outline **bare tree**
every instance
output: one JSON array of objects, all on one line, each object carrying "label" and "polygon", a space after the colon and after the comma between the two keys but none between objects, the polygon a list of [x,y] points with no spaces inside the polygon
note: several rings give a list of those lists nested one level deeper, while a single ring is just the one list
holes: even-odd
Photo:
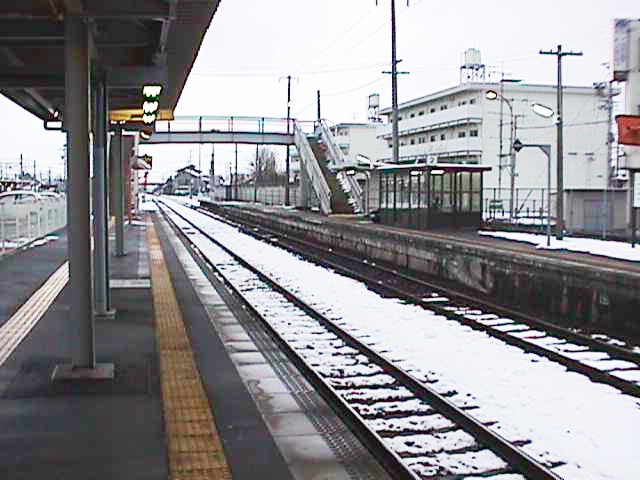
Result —
[{"label": "bare tree", "polygon": [[252,176],[262,184],[271,184],[278,183],[278,182],[284,174],[278,172],[275,152],[266,147],[263,147],[258,150],[257,161],[252,162]]}]

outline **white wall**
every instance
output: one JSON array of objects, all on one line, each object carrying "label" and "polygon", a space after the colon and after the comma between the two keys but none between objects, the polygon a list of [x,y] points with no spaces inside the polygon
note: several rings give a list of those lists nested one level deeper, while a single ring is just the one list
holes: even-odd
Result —
[{"label": "white wall", "polygon": [[[339,126],[337,134],[333,134],[338,146],[348,146],[349,150],[348,154],[345,154],[345,160],[349,163],[355,164],[358,160],[356,158],[358,154],[364,155],[374,161],[382,156],[386,149],[386,142],[377,138],[375,124],[356,125],[354,124],[344,124],[343,126]],[[345,131],[348,135],[340,135],[339,131]]]},{"label": "white wall", "polygon": [[[606,166],[607,112],[599,108],[602,99],[595,94],[572,93],[568,88],[564,96],[564,188],[604,188],[606,181]],[[531,143],[551,144],[552,148],[552,188],[556,188],[556,127],[553,119],[545,119],[538,116],[531,110],[530,105],[534,102],[543,104],[556,110],[556,96],[555,89],[522,91],[505,89],[505,98],[513,98],[512,103],[515,115],[523,115],[517,120],[518,127],[517,136],[524,144]],[[482,103],[483,119],[481,136],[483,153],[482,163],[493,166],[493,170],[485,175],[485,187],[498,187],[499,114],[500,102],[487,100],[483,97]],[[534,188],[547,187],[547,159],[539,149],[525,148],[516,156],[516,188]],[[503,152],[508,153],[510,144],[509,133],[510,126],[506,124],[503,128]],[[508,188],[510,180],[509,169],[503,169],[502,188]],[[504,123],[509,122],[509,109],[505,104],[504,111]],[[509,162],[509,158],[504,158],[502,163]]]}]

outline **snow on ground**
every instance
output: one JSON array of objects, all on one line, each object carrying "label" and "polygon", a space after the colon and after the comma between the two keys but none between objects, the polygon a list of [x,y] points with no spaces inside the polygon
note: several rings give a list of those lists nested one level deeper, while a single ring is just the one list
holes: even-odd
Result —
[{"label": "snow on ground", "polygon": [[377,342],[378,350],[388,350],[388,357],[401,359],[420,373],[448,386],[481,408],[473,412],[480,420],[498,420],[492,428],[511,440],[527,439],[533,441],[523,449],[540,460],[563,460],[566,464],[553,470],[565,479],[586,480],[636,479],[640,477],[640,458],[637,441],[640,424],[640,402],[610,387],[592,382],[585,376],[567,371],[560,365],[506,344],[435,313],[396,299],[382,298],[357,281],[304,261],[285,251],[258,241],[227,225],[219,223],[188,208],[176,206],[181,213],[252,263],[348,330],[368,335],[367,341]]},{"label": "snow on ground", "polygon": [[640,244],[637,248],[632,248],[630,243],[593,239],[570,237],[566,237],[562,240],[557,240],[551,236],[550,246],[547,246],[547,240],[546,235],[528,233],[514,232],[478,231],[480,235],[488,236],[533,244],[539,249],[564,250],[587,253],[630,261],[640,261]]}]

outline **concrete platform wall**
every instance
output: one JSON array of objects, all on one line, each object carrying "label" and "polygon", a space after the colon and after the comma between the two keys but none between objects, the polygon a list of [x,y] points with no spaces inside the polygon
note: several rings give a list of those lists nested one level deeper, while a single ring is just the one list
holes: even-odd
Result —
[{"label": "concrete platform wall", "polygon": [[592,324],[604,327],[610,332],[622,334],[631,333],[640,334],[640,326],[636,313],[640,308],[640,275],[603,268],[598,268],[559,257],[551,258],[478,246],[473,247],[456,242],[335,221],[318,217],[304,217],[292,212],[266,213],[248,208],[221,207],[213,205],[220,213],[239,221],[247,220],[269,227],[296,238],[312,240],[334,248],[356,253],[364,258],[391,263],[402,269],[410,270],[453,283],[481,299],[538,315],[559,325],[580,327]]}]

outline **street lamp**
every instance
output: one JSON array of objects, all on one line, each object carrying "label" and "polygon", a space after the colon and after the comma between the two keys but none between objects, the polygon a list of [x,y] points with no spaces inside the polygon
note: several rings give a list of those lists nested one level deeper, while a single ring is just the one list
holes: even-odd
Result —
[{"label": "street lamp", "polygon": [[[550,247],[551,229],[551,149],[551,145],[547,144],[524,144],[518,139],[516,139],[513,144],[513,148],[514,152],[519,152],[522,148],[529,147],[539,148],[543,152],[547,158],[548,169],[547,170],[547,223],[546,227],[547,247]],[[550,108],[541,104],[535,103],[530,106],[534,113],[544,118],[552,118],[556,113]]]},{"label": "street lamp", "polygon": [[[515,182],[515,167],[516,155],[513,146],[516,132],[515,119],[512,102],[496,90],[488,90],[485,94],[485,98],[491,101],[500,99],[508,106],[510,114],[511,124],[511,133],[510,137],[511,141],[510,156],[510,198],[509,202],[510,222],[513,222],[514,210]],[[500,169],[502,165],[502,162],[500,162]],[[501,140],[502,142],[502,136],[500,131]],[[501,118],[501,126],[502,124],[502,116]]]},{"label": "street lamp", "polygon": [[533,103],[531,106],[532,111],[538,115],[544,118],[550,118],[554,116],[555,114],[554,110],[547,106],[539,103]]}]

